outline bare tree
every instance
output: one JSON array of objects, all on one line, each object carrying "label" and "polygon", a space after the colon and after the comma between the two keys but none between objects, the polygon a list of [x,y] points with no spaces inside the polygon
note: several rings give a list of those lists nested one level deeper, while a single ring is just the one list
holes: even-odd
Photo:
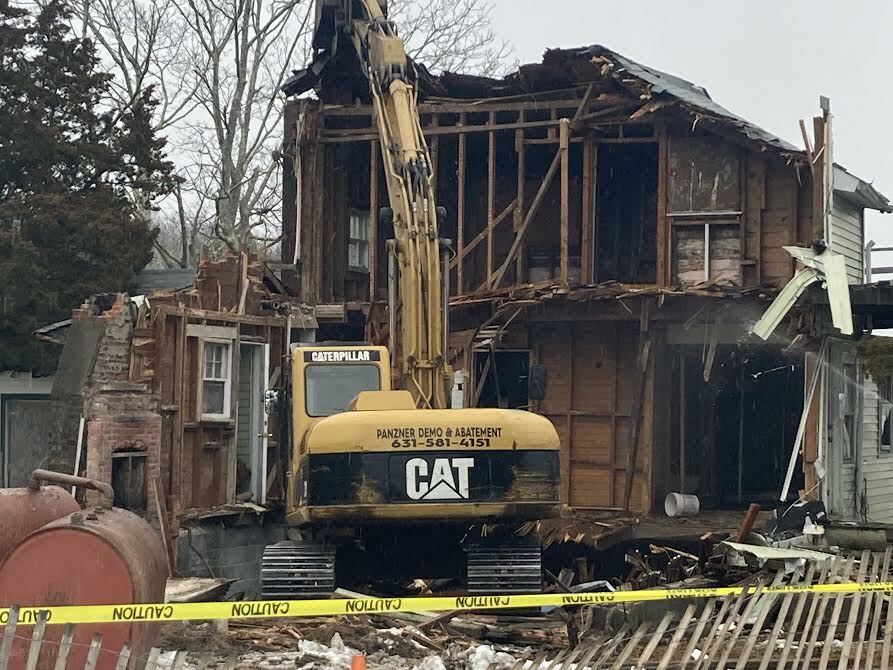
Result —
[{"label": "bare tree", "polygon": [[512,53],[509,43],[498,38],[493,27],[493,4],[479,0],[392,0],[389,4],[389,19],[394,21],[407,46],[408,55],[434,72],[470,73],[485,76],[500,75]]},{"label": "bare tree", "polygon": [[[166,266],[194,264],[201,246],[213,242],[237,250],[250,248],[262,252],[274,248],[281,239],[280,157],[282,97],[279,90],[287,75],[309,58],[309,40],[314,13],[310,0],[79,0],[78,15],[84,30],[100,45],[116,79],[121,101],[134,101],[144,87],[154,84],[161,100],[155,126],[165,132],[184,183],[153,217],[160,232],[156,254]],[[392,0],[390,15],[397,22],[412,57],[433,69],[493,74],[510,50],[493,35],[491,0]]]}]

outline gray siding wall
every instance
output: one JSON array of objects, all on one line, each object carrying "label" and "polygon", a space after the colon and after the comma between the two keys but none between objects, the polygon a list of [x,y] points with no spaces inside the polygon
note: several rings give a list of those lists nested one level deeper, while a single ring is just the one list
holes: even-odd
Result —
[{"label": "gray siding wall", "polygon": [[863,210],[859,207],[838,196],[834,197],[831,221],[831,249],[845,257],[849,284],[863,283],[863,255],[864,239]]},{"label": "gray siding wall", "polygon": [[866,377],[863,385],[862,458],[862,473],[867,501],[867,516],[869,521],[881,523],[893,523],[893,454],[888,450],[883,450],[880,445],[881,429],[880,415],[890,407],[888,402],[880,400],[877,387],[874,381]]}]

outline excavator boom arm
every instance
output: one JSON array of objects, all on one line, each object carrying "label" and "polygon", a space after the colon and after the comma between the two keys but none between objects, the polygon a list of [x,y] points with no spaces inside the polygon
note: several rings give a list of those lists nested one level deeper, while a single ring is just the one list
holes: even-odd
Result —
[{"label": "excavator boom arm", "polygon": [[408,61],[404,44],[393,25],[384,14],[378,0],[318,0],[316,45],[320,37],[320,12],[325,10],[336,14],[335,31],[329,30],[332,41],[329,58],[337,47],[341,36],[349,37],[369,85],[379,137],[394,233],[394,244],[391,250],[397,261],[397,301],[389,307],[397,309],[394,359],[400,378],[400,385],[409,390],[419,407],[446,408],[446,381],[451,377],[444,349],[444,301],[449,299],[444,293],[437,209],[432,181],[432,163],[420,124],[415,89],[407,75]]}]

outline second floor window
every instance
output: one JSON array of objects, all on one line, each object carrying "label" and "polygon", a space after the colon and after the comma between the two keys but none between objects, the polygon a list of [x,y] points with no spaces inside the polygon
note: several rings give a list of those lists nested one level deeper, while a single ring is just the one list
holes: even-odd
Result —
[{"label": "second floor window", "polygon": [[358,210],[351,210],[350,214],[348,248],[348,270],[358,272],[369,272],[369,232],[370,220],[369,213]]}]

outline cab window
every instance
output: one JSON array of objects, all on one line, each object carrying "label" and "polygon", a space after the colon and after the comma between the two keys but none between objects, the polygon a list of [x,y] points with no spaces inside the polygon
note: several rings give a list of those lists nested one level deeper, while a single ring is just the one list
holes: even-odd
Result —
[{"label": "cab window", "polygon": [[305,368],[305,407],[308,417],[324,417],[345,411],[350,403],[360,391],[380,390],[380,371],[376,365],[355,364],[343,365],[310,365]]}]

